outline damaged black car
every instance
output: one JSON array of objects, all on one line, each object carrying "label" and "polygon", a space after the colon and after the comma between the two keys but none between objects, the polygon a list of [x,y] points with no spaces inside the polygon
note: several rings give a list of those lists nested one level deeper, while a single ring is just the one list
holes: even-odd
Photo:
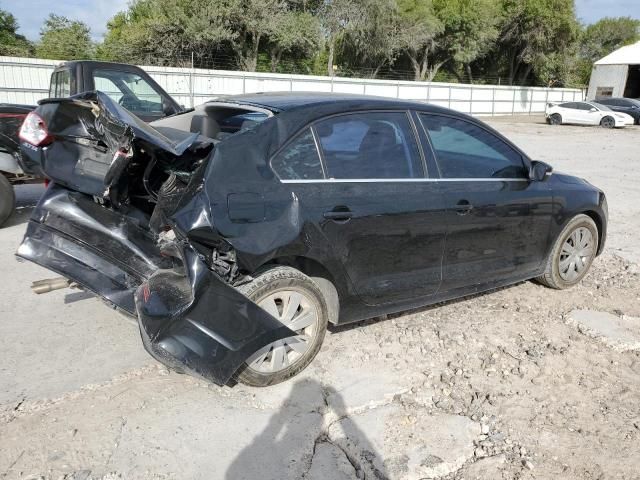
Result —
[{"label": "damaged black car", "polygon": [[553,172],[549,165],[531,159],[503,136],[473,117],[424,103],[353,95],[308,93],[272,93],[219,97],[192,110],[146,124],[101,92],[93,92],[70,98],[43,100],[21,128],[21,149],[51,182],[31,218],[17,255],[58,273],[71,283],[97,294],[113,306],[137,318],[145,348],[153,357],[175,370],[195,374],[221,385],[236,381],[261,387],[281,382],[303,370],[319,352],[328,324],[341,324],[415,308],[535,278],[553,288],[569,288],[581,280],[605,244],[608,208],[603,192],[582,179]]}]

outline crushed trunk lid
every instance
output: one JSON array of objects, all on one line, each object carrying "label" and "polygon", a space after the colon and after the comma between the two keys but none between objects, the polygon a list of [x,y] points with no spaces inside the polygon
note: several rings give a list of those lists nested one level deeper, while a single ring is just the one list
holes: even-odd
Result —
[{"label": "crushed trunk lid", "polygon": [[20,145],[23,153],[39,165],[44,176],[71,189],[102,198],[108,198],[110,190],[118,181],[125,171],[134,154],[134,144],[139,148],[161,152],[166,155],[180,156],[198,141],[208,143],[198,134],[167,128],[154,128],[126,110],[104,93],[96,91],[61,99],[45,99],[40,102],[36,112],[43,120],[50,135],[56,140],[46,147],[36,147],[24,141]]}]

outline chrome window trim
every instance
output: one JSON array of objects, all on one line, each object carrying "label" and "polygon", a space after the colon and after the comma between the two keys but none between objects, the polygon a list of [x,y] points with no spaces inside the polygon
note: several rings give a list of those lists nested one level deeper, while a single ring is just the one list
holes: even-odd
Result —
[{"label": "chrome window trim", "polygon": [[402,182],[409,183],[432,182],[530,182],[530,179],[520,178],[453,178],[447,179],[425,178],[415,178],[411,179],[407,178],[387,179],[382,178],[380,179],[318,179],[296,180],[287,180],[279,179],[281,183],[286,184],[328,183],[393,183]]}]

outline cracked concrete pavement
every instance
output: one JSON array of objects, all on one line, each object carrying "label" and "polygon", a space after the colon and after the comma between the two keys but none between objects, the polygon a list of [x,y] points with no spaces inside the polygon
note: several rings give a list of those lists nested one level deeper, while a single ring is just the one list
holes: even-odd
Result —
[{"label": "cracked concrete pavement", "polygon": [[496,119],[491,122],[537,159],[549,161],[559,170],[579,174],[607,191],[611,218],[608,248],[581,285],[561,293],[530,282],[478,296],[331,330],[318,357],[306,371],[288,383],[265,389],[218,387],[194,378],[167,371],[145,354],[134,323],[79,291],[57,291],[38,298],[29,291],[30,281],[55,276],[35,266],[16,262],[12,257],[41,186],[19,187],[20,211],[0,233],[0,268],[3,280],[0,331],[0,479],[327,479],[624,478],[640,478],[640,330],[640,244],[634,240],[640,230],[640,165],[637,161],[640,128],[617,131],[576,127],[552,127],[529,121]]}]

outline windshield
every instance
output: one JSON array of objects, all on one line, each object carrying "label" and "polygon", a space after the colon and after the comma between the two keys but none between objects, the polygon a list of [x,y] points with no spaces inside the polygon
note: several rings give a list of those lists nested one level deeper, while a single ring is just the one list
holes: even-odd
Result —
[{"label": "windshield", "polygon": [[591,104],[600,110],[605,111],[613,111],[608,106],[598,103],[594,102],[595,103]]},{"label": "windshield", "polygon": [[136,115],[142,117],[158,118],[164,116],[164,108],[162,96],[154,89],[154,87],[138,74],[134,73],[108,69],[95,69],[93,73],[95,89],[103,92],[120,105]]}]

